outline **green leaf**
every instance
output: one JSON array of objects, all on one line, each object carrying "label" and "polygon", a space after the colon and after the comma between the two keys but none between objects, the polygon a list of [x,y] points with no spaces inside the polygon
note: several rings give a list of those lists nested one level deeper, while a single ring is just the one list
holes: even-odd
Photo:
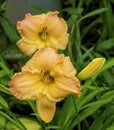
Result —
[{"label": "green leaf", "polygon": [[113,23],[114,19],[113,10],[110,0],[102,0],[101,3],[104,8],[108,8],[108,11],[105,12],[101,15],[103,20],[103,24],[105,31],[105,32],[107,35],[107,37],[112,38],[114,37],[114,21]]},{"label": "green leaf", "polygon": [[6,8],[6,0],[1,0],[0,3],[0,14],[3,14],[5,12]]},{"label": "green leaf", "polygon": [[114,0],[111,0],[112,3],[114,3]]},{"label": "green leaf", "polygon": [[31,118],[28,118],[23,117],[19,118],[19,119],[24,126],[25,126],[27,130],[41,130],[41,126],[39,125],[37,121]]},{"label": "green leaf", "polygon": [[0,115],[0,130],[5,127],[6,121],[5,117],[4,117]]},{"label": "green leaf", "polygon": [[25,126],[24,126],[16,116],[15,114],[11,112],[8,108],[3,105],[5,104],[0,103],[0,106],[3,107],[5,112],[1,111],[0,110],[0,115],[4,116],[6,118],[14,124],[19,128],[22,130],[26,130]]},{"label": "green leaf", "polygon": [[75,14],[76,15],[81,15],[81,14],[83,10],[83,8],[75,8],[69,7],[64,9],[61,11],[69,13],[71,15]]},{"label": "green leaf", "polygon": [[[93,99],[96,95],[97,94],[99,93],[99,90],[95,90],[97,91],[93,91],[84,96],[83,96],[79,98],[77,104],[78,102],[78,107],[77,105],[79,112],[81,108],[81,107],[85,105],[83,104],[86,104]],[[94,87],[95,87],[95,86],[94,85]]]},{"label": "green leaf", "polygon": [[2,84],[0,84],[0,91],[6,94],[11,95],[12,95],[8,87],[7,87]]},{"label": "green leaf", "polygon": [[18,126],[17,128],[16,125],[15,125],[11,122],[9,121],[6,125],[5,129],[6,128],[8,130],[19,130]]},{"label": "green leaf", "polygon": [[110,49],[114,47],[114,38],[110,39],[104,41],[97,45],[96,50],[100,52],[108,51]]},{"label": "green leaf", "polygon": [[91,27],[93,27],[98,24],[101,23],[102,23],[102,19],[100,17],[98,18],[93,21],[91,21],[91,22],[88,26],[84,26],[83,30],[82,31],[82,39],[87,36],[85,35],[90,32],[89,31],[93,28]]},{"label": "green leaf", "polygon": [[0,52],[2,52],[6,49],[7,49],[8,42],[7,37],[4,32],[1,32],[0,35]]},{"label": "green leaf", "polygon": [[0,18],[0,22],[7,36],[11,42],[12,43],[16,43],[16,42],[19,38],[19,36],[17,32],[15,27],[12,25],[8,19],[1,15]]},{"label": "green leaf", "polygon": [[113,88],[114,82],[114,77],[113,77],[111,72],[109,71],[105,71],[103,74],[103,78],[104,76],[103,81],[107,83],[108,83],[110,87],[112,86]]},{"label": "green leaf", "polygon": [[[114,90],[112,90],[110,91],[103,94],[105,95],[101,96],[101,98],[99,100],[88,104],[83,107],[83,109],[81,109],[81,113],[79,114],[80,120],[81,121],[82,121],[86,118],[94,113],[96,112],[94,111],[96,111],[102,106],[108,103],[112,102],[112,101],[114,97]],[[71,126],[73,127],[78,124],[77,118],[75,118],[74,121],[73,121]]]},{"label": "green leaf", "polygon": [[[103,111],[103,109],[101,115],[97,116],[96,117],[93,122],[89,129],[90,130],[101,130],[101,129],[103,125],[105,119],[106,120],[108,114],[109,116],[109,107],[105,107],[107,108]],[[97,124],[97,125],[96,126],[96,124]]]},{"label": "green leaf", "polygon": [[6,74],[10,77],[12,76],[12,72],[8,67],[5,62],[5,61],[2,57],[1,55],[0,58],[0,66]]},{"label": "green leaf", "polygon": [[85,60],[91,53],[94,49],[94,46],[89,49],[85,51],[85,52],[82,56],[83,60]]},{"label": "green leaf", "polygon": [[[7,108],[8,108],[8,104],[4,98],[0,95],[0,103],[2,104]],[[0,105],[0,109],[3,109],[2,105],[1,107]]]},{"label": "green leaf", "polygon": [[85,0],[87,6],[88,5],[93,1],[91,0]]},{"label": "green leaf", "polygon": [[100,8],[102,9],[98,9],[90,12],[84,16],[79,19],[79,22],[89,17],[93,17],[92,16],[100,14],[108,10],[108,8]]},{"label": "green leaf", "polygon": [[107,70],[108,69],[112,67],[113,65],[114,67],[114,58],[112,58],[108,60],[105,64],[101,71]]},{"label": "green leaf", "polygon": [[106,130],[114,130],[114,123],[112,126],[107,128]]},{"label": "green leaf", "polygon": [[46,130],[54,129],[55,130],[59,130],[63,129],[59,126],[56,126],[50,125],[46,127]]},{"label": "green leaf", "polygon": [[71,119],[75,112],[73,101],[72,96],[70,96],[65,99],[65,103],[64,103],[59,115],[58,121],[58,125],[62,127],[63,125],[63,128],[66,124],[67,126],[68,121]]}]

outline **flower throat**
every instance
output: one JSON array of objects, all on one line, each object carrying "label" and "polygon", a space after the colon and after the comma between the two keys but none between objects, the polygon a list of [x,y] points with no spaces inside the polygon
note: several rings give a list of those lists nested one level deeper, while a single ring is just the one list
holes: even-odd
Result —
[{"label": "flower throat", "polygon": [[47,37],[48,33],[47,32],[47,27],[44,27],[43,29],[39,34],[41,40],[45,42],[46,42]]},{"label": "flower throat", "polygon": [[51,83],[54,79],[50,74],[50,72],[48,71],[41,71],[41,79],[46,83]]}]

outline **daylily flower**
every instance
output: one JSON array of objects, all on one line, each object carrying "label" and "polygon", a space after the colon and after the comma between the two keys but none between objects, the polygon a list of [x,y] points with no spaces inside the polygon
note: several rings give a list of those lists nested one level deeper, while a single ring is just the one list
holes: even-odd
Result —
[{"label": "daylily flower", "polygon": [[69,37],[69,34],[67,32],[67,25],[64,19],[59,17],[58,16],[59,12],[55,11],[56,12],[50,12],[46,14],[34,15],[29,14],[31,13],[25,14],[25,17],[22,21],[18,21],[17,24],[17,29],[21,35],[22,39],[21,39],[17,42],[17,46],[19,47],[21,51],[27,55],[31,55],[33,53],[38,49],[40,49],[46,46],[50,46],[57,49],[65,49],[67,45]]},{"label": "daylily flower", "polygon": [[14,75],[9,83],[10,89],[13,95],[22,100],[36,100],[36,105],[38,113],[42,120],[46,122],[50,122],[53,118],[56,108],[56,103],[60,101],[70,94],[74,94],[78,96],[80,96],[80,91],[81,89],[79,80],[75,77],[76,71],[71,62],[69,57],[65,57],[63,54],[59,54],[56,52],[57,50],[50,47],[45,47],[42,49],[38,50],[28,62],[22,67],[22,71]]},{"label": "daylily flower", "polygon": [[103,66],[105,62],[105,58],[96,58],[92,60],[82,71],[78,74],[78,78],[82,80],[83,80],[87,79],[91,77],[99,71]]}]

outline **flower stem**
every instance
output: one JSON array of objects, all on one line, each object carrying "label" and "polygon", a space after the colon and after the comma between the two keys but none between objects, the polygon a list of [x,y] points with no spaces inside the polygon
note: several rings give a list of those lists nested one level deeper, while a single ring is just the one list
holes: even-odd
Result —
[{"label": "flower stem", "polygon": [[72,97],[74,105],[75,111],[77,116],[78,126],[78,130],[81,130],[80,123],[80,121],[78,111],[76,102],[74,96],[72,94]]}]

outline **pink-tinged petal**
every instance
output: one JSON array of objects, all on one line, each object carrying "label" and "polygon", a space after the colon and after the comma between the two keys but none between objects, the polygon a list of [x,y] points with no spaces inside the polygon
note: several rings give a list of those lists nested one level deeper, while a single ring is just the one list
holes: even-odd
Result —
[{"label": "pink-tinged petal", "polygon": [[71,61],[70,62],[70,57],[65,57],[64,64],[63,62],[64,69],[63,70],[65,75],[69,76],[70,77],[75,77],[76,71],[76,70],[73,65]]},{"label": "pink-tinged petal", "polygon": [[58,72],[69,77],[75,77],[76,71],[76,70],[72,64],[71,60],[70,62],[70,57],[65,57],[64,60],[65,61],[57,65],[56,70]]},{"label": "pink-tinged petal", "polygon": [[50,100],[54,102],[58,102],[70,94],[77,94],[75,95],[80,96],[81,92],[80,92],[81,90],[80,83],[78,79],[76,78],[72,78],[64,76],[60,76],[57,78],[56,76],[54,83],[52,85],[48,86],[48,89],[46,95],[49,99]]},{"label": "pink-tinged petal", "polygon": [[55,67],[58,63],[63,62],[64,58],[64,55],[62,54],[57,54],[56,50],[50,47],[46,47],[42,49],[41,49],[34,54],[33,56],[27,63],[23,68],[23,70],[27,70],[24,68],[29,68],[33,71],[34,71],[45,70],[43,71],[49,70],[47,71],[55,69]]},{"label": "pink-tinged petal", "polygon": [[[48,44],[48,46],[54,47],[53,48],[58,49],[59,48],[59,45],[58,45],[58,40],[51,36],[49,37],[49,40],[51,44],[50,45]],[[48,43],[49,43],[49,42]]]},{"label": "pink-tinged petal", "polygon": [[[64,19],[58,17],[59,12],[55,11],[56,12],[51,12],[47,14],[48,16],[46,20],[47,30],[49,36],[53,37],[53,38],[52,40],[51,38],[51,42],[54,38],[56,40],[58,44],[57,45],[57,50],[58,48],[61,49],[65,49],[69,39],[69,34],[67,32],[67,25]],[[54,44],[53,42],[51,43]],[[52,22],[53,21],[55,22]]]},{"label": "pink-tinged petal", "polygon": [[54,102],[52,102],[49,100],[44,96],[43,96],[38,100],[36,101],[36,105],[38,113],[41,119],[47,123],[51,121],[53,118],[55,113],[56,107],[56,103]]},{"label": "pink-tinged petal", "polygon": [[66,48],[67,44],[68,44],[69,36],[70,35],[66,34],[64,36],[59,39],[57,39],[52,36],[49,37],[50,43],[51,43],[50,46],[52,46],[54,48],[58,49],[62,49],[62,50]]},{"label": "pink-tinged petal", "polygon": [[37,49],[36,45],[34,44],[30,44],[26,42],[23,41],[25,40],[19,39],[21,40],[17,41],[17,45],[20,50],[26,55],[30,55],[34,53]]},{"label": "pink-tinged petal", "polygon": [[66,48],[69,40],[69,34],[66,33],[64,36],[59,39],[58,40],[58,48],[62,49],[62,50]]},{"label": "pink-tinged petal", "polygon": [[78,79],[73,77],[74,78],[70,77],[72,78],[65,76],[58,76],[60,77],[56,77],[55,83],[58,88],[59,89],[63,90],[63,95],[65,91],[69,93],[67,94],[77,94],[75,95],[80,96],[81,92],[80,93],[81,89],[80,83]]},{"label": "pink-tinged petal", "polygon": [[42,82],[40,81],[41,79],[39,75],[35,73],[26,72],[22,72],[20,73],[16,73],[12,78],[8,85],[10,86],[10,89],[13,95],[17,97],[18,99],[27,100],[38,99],[44,87]]},{"label": "pink-tinged petal", "polygon": [[64,90],[59,89],[54,83],[49,85],[48,84],[48,88],[46,94],[46,95],[49,100],[53,102],[59,102],[66,97],[67,94],[68,96],[68,92],[65,91],[66,92],[63,92]]},{"label": "pink-tinged petal", "polygon": [[44,27],[44,22],[46,18],[46,14],[36,15],[32,16],[32,15],[28,13],[29,14],[25,14],[25,18],[21,21],[18,21],[17,24],[17,29],[21,35],[22,37],[22,39],[23,37],[25,41],[28,40],[31,42],[32,40],[33,42],[36,41],[38,38],[38,33],[41,32],[43,25]]},{"label": "pink-tinged petal", "polygon": [[[58,17],[59,12],[55,11],[56,12],[51,12],[46,15],[48,15],[46,21],[47,29],[50,35],[53,36],[55,37],[53,38],[61,38],[61,36],[65,36],[64,35],[67,31],[67,25],[65,21],[64,20],[64,19]],[[52,22],[53,21],[55,22]]]}]

